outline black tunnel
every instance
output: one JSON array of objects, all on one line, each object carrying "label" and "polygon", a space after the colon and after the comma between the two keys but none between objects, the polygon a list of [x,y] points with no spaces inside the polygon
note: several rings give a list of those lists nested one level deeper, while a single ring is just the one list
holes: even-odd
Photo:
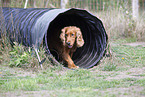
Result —
[{"label": "black tunnel", "polygon": [[[54,36],[61,34],[59,33],[54,33],[56,32],[60,32],[61,29],[67,26],[76,26],[80,28],[83,35],[83,36],[85,43],[83,47],[77,49],[75,53],[74,52],[72,60],[73,59],[75,64],[82,68],[89,68],[97,64],[101,58],[102,58],[106,48],[107,42],[107,35],[104,28],[102,23],[98,18],[86,11],[85,10],[77,9],[71,8],[73,9],[36,9],[32,8],[28,9],[10,8],[3,8],[2,12],[5,20],[0,20],[0,26],[5,25],[5,27],[11,36],[15,33],[16,34],[17,33],[14,38],[10,39],[13,41],[17,40],[18,42],[22,42],[24,45],[29,46],[33,46],[38,49],[44,37],[47,50],[50,54],[54,54],[49,51],[49,46],[47,42],[49,41],[50,37],[56,37]],[[12,18],[10,14],[8,16],[8,13],[13,14]],[[3,27],[1,27],[1,31],[3,32]],[[13,18],[13,20],[14,24],[11,23]],[[11,30],[14,29],[15,27],[15,30]],[[8,12],[7,14],[6,11]],[[11,27],[13,26],[14,28]],[[55,54],[54,55],[56,58]]]}]

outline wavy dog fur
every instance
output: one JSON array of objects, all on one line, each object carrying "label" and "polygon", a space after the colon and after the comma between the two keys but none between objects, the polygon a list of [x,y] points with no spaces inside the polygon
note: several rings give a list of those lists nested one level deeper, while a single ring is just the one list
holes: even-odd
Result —
[{"label": "wavy dog fur", "polygon": [[68,64],[68,68],[74,68],[72,69],[76,68],[80,68],[79,67],[75,65],[72,59],[71,59],[74,52],[76,51],[77,47],[82,47],[84,45],[84,41],[80,28],[74,26],[70,26],[68,27],[64,27],[61,31],[60,38],[63,44],[61,49],[59,50],[62,50],[62,59]]},{"label": "wavy dog fur", "polygon": [[64,61],[68,66],[68,68],[75,69],[80,67],[78,66],[76,66],[73,61],[72,58],[73,54],[76,50],[78,47],[82,47],[84,45],[84,41],[81,30],[79,30],[81,29],[75,26],[69,26],[67,27],[63,27],[65,28],[61,29],[61,32],[59,36],[59,40],[55,40],[58,42],[52,43],[54,42],[49,43],[50,49],[53,48],[53,50],[56,50],[58,54],[60,59]]}]

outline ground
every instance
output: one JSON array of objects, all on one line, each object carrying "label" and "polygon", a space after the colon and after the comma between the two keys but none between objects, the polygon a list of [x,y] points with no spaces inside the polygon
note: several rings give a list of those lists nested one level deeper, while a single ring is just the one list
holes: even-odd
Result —
[{"label": "ground", "polygon": [[[57,67],[53,70],[50,69],[42,71],[44,70],[33,71],[29,69],[18,68],[18,67],[11,68],[7,66],[1,66],[0,71],[0,86],[4,91],[0,91],[0,97],[55,97],[108,97],[145,97],[145,58],[144,54],[145,48],[145,43],[143,42],[131,43],[122,43],[118,44],[118,42],[116,43],[111,43],[112,48],[113,56],[116,56],[112,59],[110,59],[106,58],[101,61],[98,66],[94,66],[93,68],[88,69],[84,69],[72,70],[65,68],[61,67]],[[109,62],[113,60],[113,62]]]}]

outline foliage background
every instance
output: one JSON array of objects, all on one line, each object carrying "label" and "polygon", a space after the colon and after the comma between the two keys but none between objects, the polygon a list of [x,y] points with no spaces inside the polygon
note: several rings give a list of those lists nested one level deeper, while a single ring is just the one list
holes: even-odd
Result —
[{"label": "foliage background", "polygon": [[[144,41],[145,39],[145,25],[144,23],[145,19],[145,15],[144,8],[145,10],[144,4],[145,6],[145,1],[143,0],[139,0],[139,17],[135,21],[132,17],[132,0],[68,0],[67,5],[66,3],[66,8],[79,8],[84,9],[89,11],[95,15],[102,20],[107,32],[110,38],[111,37],[113,38],[111,39],[116,39],[124,37],[131,37],[135,39],[137,41]],[[61,6],[60,7],[61,0],[28,0],[27,8],[60,8]],[[0,6],[3,7],[17,7],[24,8],[25,2],[27,0],[1,0]]]}]

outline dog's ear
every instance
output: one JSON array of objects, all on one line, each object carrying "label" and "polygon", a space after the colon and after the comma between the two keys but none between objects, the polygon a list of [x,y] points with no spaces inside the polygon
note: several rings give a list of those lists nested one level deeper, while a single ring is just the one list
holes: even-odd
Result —
[{"label": "dog's ear", "polygon": [[63,43],[64,46],[65,44],[65,34],[67,27],[63,28],[61,31],[60,38]]},{"label": "dog's ear", "polygon": [[84,44],[84,40],[80,29],[79,28],[75,28],[77,29],[77,34],[76,32],[77,38],[76,37],[77,47],[82,47]]}]

